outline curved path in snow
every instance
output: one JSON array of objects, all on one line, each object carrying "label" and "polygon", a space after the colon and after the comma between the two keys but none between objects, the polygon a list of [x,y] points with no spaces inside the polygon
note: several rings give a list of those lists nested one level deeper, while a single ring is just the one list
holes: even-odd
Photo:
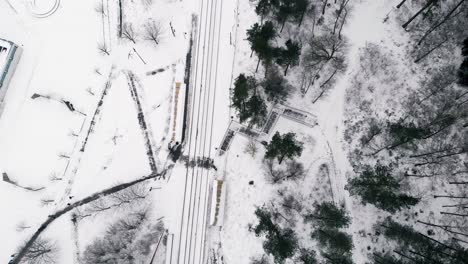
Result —
[{"label": "curved path in snow", "polygon": [[[60,5],[60,0],[30,0],[29,5],[30,11],[32,16],[38,18],[46,18],[52,15],[56,12]],[[41,6],[41,3],[46,3],[44,2],[48,2],[48,5],[42,4]]]}]

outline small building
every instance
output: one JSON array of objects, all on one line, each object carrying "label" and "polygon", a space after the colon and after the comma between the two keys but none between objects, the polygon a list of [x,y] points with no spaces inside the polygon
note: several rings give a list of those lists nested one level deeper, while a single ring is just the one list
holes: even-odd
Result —
[{"label": "small building", "polygon": [[21,55],[21,48],[14,43],[0,38],[0,103],[2,102],[5,96],[8,86],[9,82],[13,75]]}]

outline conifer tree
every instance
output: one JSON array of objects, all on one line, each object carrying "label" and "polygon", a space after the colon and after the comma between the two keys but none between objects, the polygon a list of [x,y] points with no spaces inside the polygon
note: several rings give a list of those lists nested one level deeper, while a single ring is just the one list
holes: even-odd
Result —
[{"label": "conifer tree", "polygon": [[351,195],[359,195],[363,204],[371,203],[380,209],[393,213],[404,207],[408,208],[418,203],[420,199],[408,195],[399,193],[400,185],[399,181],[393,177],[391,168],[380,164],[378,164],[373,168],[370,166],[366,165],[358,177],[351,179],[345,188],[349,191]]},{"label": "conifer tree", "polygon": [[286,76],[289,67],[293,67],[298,65],[301,52],[301,48],[300,44],[289,39],[290,40],[287,40],[285,44],[286,48],[277,48],[276,51],[276,63],[277,63],[285,68],[284,75]]},{"label": "conifer tree", "polygon": [[257,66],[257,71],[260,61],[263,61],[265,65],[269,65],[273,59],[274,48],[272,46],[270,42],[276,38],[276,32],[274,28],[273,22],[267,21],[262,25],[257,24],[259,23],[255,23],[251,28],[247,30],[247,39],[250,43],[252,52],[256,53],[259,59]]},{"label": "conifer tree", "polygon": [[306,220],[314,222],[318,224],[319,226],[329,228],[340,228],[347,227],[349,224],[351,219],[347,214],[346,210],[343,208],[338,208],[334,203],[330,202],[323,202],[320,204],[315,205],[315,212],[311,213],[306,216]]},{"label": "conifer tree", "polygon": [[302,143],[297,141],[295,137],[295,133],[287,133],[283,135],[279,134],[279,132],[276,132],[269,144],[267,146],[267,151],[265,157],[270,159],[277,158],[280,165],[285,158],[291,159],[296,156],[300,156],[302,153]]},{"label": "conifer tree", "polygon": [[232,97],[232,105],[239,113],[240,122],[242,122],[249,118],[251,115],[248,108],[248,101],[251,96],[254,92],[257,86],[255,78],[252,76],[245,76],[244,74],[240,74],[236,79],[234,83],[234,87]]}]

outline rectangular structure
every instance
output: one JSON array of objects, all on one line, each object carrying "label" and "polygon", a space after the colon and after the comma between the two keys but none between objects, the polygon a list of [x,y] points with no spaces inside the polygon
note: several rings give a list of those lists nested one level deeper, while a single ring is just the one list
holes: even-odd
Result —
[{"label": "rectangular structure", "polygon": [[21,55],[21,48],[12,42],[0,38],[0,104],[3,100],[7,91],[8,85],[13,75],[20,57]]},{"label": "rectangular structure", "polygon": [[212,188],[212,198],[210,214],[210,225],[213,226],[221,226],[223,225],[224,215],[225,198],[226,192],[224,181],[220,180],[214,180]]}]

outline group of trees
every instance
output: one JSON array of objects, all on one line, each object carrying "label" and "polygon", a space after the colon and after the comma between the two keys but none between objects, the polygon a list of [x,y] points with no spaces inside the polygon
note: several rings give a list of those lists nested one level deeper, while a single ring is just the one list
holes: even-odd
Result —
[{"label": "group of trees", "polygon": [[249,119],[251,124],[262,124],[267,113],[267,108],[265,103],[258,91],[258,84],[256,79],[252,76],[245,76],[244,74],[240,74],[235,80],[232,98],[232,106],[238,110],[240,122],[243,122]]},{"label": "group of trees", "polygon": [[97,239],[85,249],[82,259],[83,263],[90,264],[119,263],[125,263],[130,264],[137,263],[148,258],[151,254],[151,246],[155,244],[164,232],[164,228],[161,224],[151,225],[148,211],[140,211],[142,212],[133,213],[109,225],[104,236]]},{"label": "group of trees", "polygon": [[32,264],[51,264],[56,263],[57,258],[59,251],[57,244],[53,241],[47,238],[39,237],[31,246],[24,256],[21,263]]},{"label": "group of trees", "polygon": [[255,52],[258,58],[257,71],[261,61],[264,64],[266,73],[272,67],[272,63],[275,62],[284,68],[284,75],[286,75],[289,68],[298,65],[301,52],[301,45],[297,42],[290,39],[286,40],[284,47],[275,47],[273,43],[279,34],[276,31],[274,23],[271,21],[267,21],[261,25],[256,23],[249,29],[247,31],[247,39],[251,46],[252,52]]},{"label": "group of trees", "polygon": [[468,32],[466,25],[468,22],[468,13],[467,2],[464,0],[451,0],[445,1],[433,0],[409,2],[404,0],[396,7],[400,9],[403,7],[410,9],[409,16],[405,15],[402,19],[405,21],[401,26],[409,32],[416,42],[414,47],[416,55],[415,62],[419,62],[426,58],[436,50],[442,50],[442,52],[452,52],[456,45],[462,41],[466,36]]},{"label": "group of trees", "polygon": [[267,74],[263,81],[259,82],[254,76],[247,76],[244,74],[240,74],[236,79],[234,83],[234,88],[232,94],[232,105],[238,112],[239,120],[242,123],[248,120],[250,125],[255,125],[260,126],[264,124],[267,113],[267,106],[264,97],[269,101],[275,103],[283,102],[288,96],[292,88],[284,77],[280,75],[276,68],[271,68]]},{"label": "group of trees", "polygon": [[306,214],[306,221],[314,223],[315,229],[311,235],[313,239],[316,239],[321,248],[321,255],[324,259],[324,263],[329,263],[352,264],[352,254],[353,244],[352,237],[343,230],[343,229],[348,227],[351,221],[345,209],[338,207],[331,202],[325,202],[315,205],[315,209],[313,212]]},{"label": "group of trees", "polygon": [[373,167],[366,165],[363,169],[359,176],[349,180],[348,184],[346,188],[350,193],[352,195],[358,195],[361,199],[363,204],[371,203],[380,209],[393,213],[403,208],[408,208],[418,203],[419,199],[405,194],[400,193],[400,180],[396,179],[394,175],[392,175],[392,169],[389,167],[381,164],[377,164]]},{"label": "group of trees", "polygon": [[[414,49],[407,52],[416,56],[416,63],[423,62],[411,69],[418,69],[421,79],[409,86],[407,77],[414,76],[414,71],[409,74],[382,63],[372,64],[366,61],[360,62],[390,73],[395,79],[395,86],[383,85],[384,89],[396,89],[389,93],[382,93],[388,98],[382,98],[378,85],[388,82],[387,76],[380,77],[372,71],[372,80],[355,82],[364,90],[356,90],[358,106],[353,102],[354,113],[349,130],[353,149],[351,161],[356,176],[348,180],[347,190],[363,204],[372,204],[379,209],[405,219],[418,224],[406,226],[387,220],[379,224],[378,234],[383,234],[390,245],[399,245],[392,252],[384,248],[376,249],[371,258],[374,263],[466,263],[466,253],[455,241],[466,243],[463,217],[466,213],[466,186],[468,147],[468,97],[467,84],[468,54],[467,1],[455,0],[442,1],[432,0],[403,1],[398,5],[400,18],[404,17],[403,26],[414,41]],[[452,52],[460,48],[464,57],[463,64],[459,64],[458,55]],[[425,230],[428,226],[435,226],[440,232]]]},{"label": "group of trees", "polygon": [[430,237],[416,230],[412,226],[399,224],[390,218],[388,218],[376,225],[376,229],[384,235],[388,239],[394,241],[397,246],[391,250],[386,249],[383,254],[380,252],[374,252],[371,258],[374,263],[388,263],[395,264],[418,263],[436,263],[459,264],[468,263],[468,251],[453,240],[449,241],[440,241]]},{"label": "group of trees", "polygon": [[[352,249],[354,248],[351,236],[344,231],[349,226],[351,219],[344,208],[338,207],[333,202],[323,202],[315,205],[313,210],[306,210],[302,216],[305,223],[311,225],[311,232],[309,238],[305,244],[300,241],[294,230],[290,228],[293,224],[282,213],[270,208],[264,207],[258,208],[255,212],[258,221],[256,225],[251,228],[256,236],[264,236],[265,240],[263,246],[265,252],[274,259],[275,263],[284,263],[287,259],[296,261],[294,263],[309,264],[323,263],[332,264],[336,263],[345,264],[352,264]],[[252,263],[263,264],[269,263],[268,258],[264,256],[258,259],[254,259]],[[320,249],[320,255],[318,256],[315,250],[311,249],[312,240],[316,240]],[[279,221],[286,219],[286,222]],[[301,211],[296,208],[297,212]]]},{"label": "group of trees", "polygon": [[280,165],[286,157],[287,158],[291,159],[297,156],[301,155],[303,148],[302,143],[296,139],[295,133],[290,132],[282,135],[277,131],[272,138],[270,142],[266,147],[265,158],[270,159],[277,159]]},{"label": "group of trees", "polygon": [[[272,183],[278,183],[284,180],[296,180],[304,176],[305,173],[303,164],[294,160],[295,157],[299,157],[302,153],[303,147],[303,143],[297,140],[295,133],[290,132],[283,134],[276,132],[269,143],[266,146],[265,160],[267,171]],[[285,159],[289,159],[285,166],[280,166]],[[278,167],[276,164],[275,159],[278,163]]]},{"label": "group of trees", "polygon": [[[305,14],[309,7],[309,0],[257,0],[256,13],[261,17],[261,23],[255,23],[247,31],[247,40],[250,44],[252,52],[258,56],[257,72],[261,61],[265,67],[265,76],[264,80],[259,82],[252,76],[246,76],[241,73],[234,84],[233,99],[233,105],[239,113],[239,117],[241,122],[251,118],[250,123],[252,124],[261,125],[264,121],[266,114],[266,103],[264,99],[264,94],[271,103],[280,103],[286,100],[292,88],[280,74],[275,63],[284,68],[284,75],[286,76],[289,68],[299,65],[302,45],[297,41],[290,39],[284,40],[284,46],[276,46],[276,40],[287,22],[291,22],[301,24]],[[264,88],[262,90],[258,89],[260,87]]]},{"label": "group of trees", "polygon": [[[257,0],[255,10],[261,19],[261,23],[255,23],[247,31],[247,40],[250,44],[252,52],[256,54],[258,58],[256,72],[261,62],[264,66],[265,80],[253,82],[264,90],[252,89],[252,96],[236,98],[243,92],[235,90],[243,90],[240,83],[235,83],[233,94],[233,105],[239,113],[241,122],[252,116],[252,124],[262,124],[254,121],[263,121],[265,117],[261,115],[266,104],[263,98],[264,93],[271,103],[280,103],[286,100],[292,88],[278,72],[278,65],[284,69],[283,75],[286,76],[290,68],[300,65],[302,79],[300,85],[301,90],[305,95],[312,86],[317,86],[313,96],[314,103],[319,99],[332,87],[337,76],[345,70],[345,52],[346,42],[341,33],[347,14],[347,8],[349,0],[331,1],[291,0]],[[282,36],[283,29],[288,22],[296,26],[293,34],[289,33],[287,37]],[[246,97],[259,105],[257,109],[249,109],[245,101]],[[300,33],[300,28],[305,20],[312,29]],[[330,9],[332,5],[336,11],[330,14],[328,19],[324,18],[325,10]],[[320,24],[323,28],[316,37],[315,33],[315,26]],[[317,20],[317,10],[320,5],[322,12],[321,19]],[[304,46],[302,40],[304,38],[309,40]],[[235,102],[245,102],[241,105]],[[278,46],[278,42],[284,45]],[[251,110],[254,114],[248,114]],[[239,78],[244,77],[242,73]]]},{"label": "group of trees", "polygon": [[[144,31],[139,32],[134,26],[131,22],[123,23],[121,22],[119,33],[119,37],[130,41],[135,45],[139,39],[151,42],[158,46],[160,42],[164,33],[163,25],[158,21],[152,20],[148,20],[142,27]],[[110,14],[108,14],[108,10],[104,3],[100,1],[95,8],[95,10],[103,19]],[[104,55],[110,55],[111,50],[109,46],[105,41],[98,43],[97,47],[99,52]]]},{"label": "group of trees", "polygon": [[257,225],[253,227],[253,231],[256,236],[265,236],[265,240],[263,244],[263,248],[267,254],[271,254],[274,258],[275,262],[279,264],[284,263],[284,261],[294,255],[298,248],[298,240],[296,235],[294,231],[290,228],[282,228],[279,224],[274,222],[273,214],[265,208],[257,208],[255,214],[257,217],[258,221]]},{"label": "group of trees", "polygon": [[306,13],[310,6],[310,0],[258,0],[257,5],[255,11],[262,21],[266,18],[272,19],[276,21],[280,26],[280,33],[284,28],[285,22],[291,22],[300,26]]}]

